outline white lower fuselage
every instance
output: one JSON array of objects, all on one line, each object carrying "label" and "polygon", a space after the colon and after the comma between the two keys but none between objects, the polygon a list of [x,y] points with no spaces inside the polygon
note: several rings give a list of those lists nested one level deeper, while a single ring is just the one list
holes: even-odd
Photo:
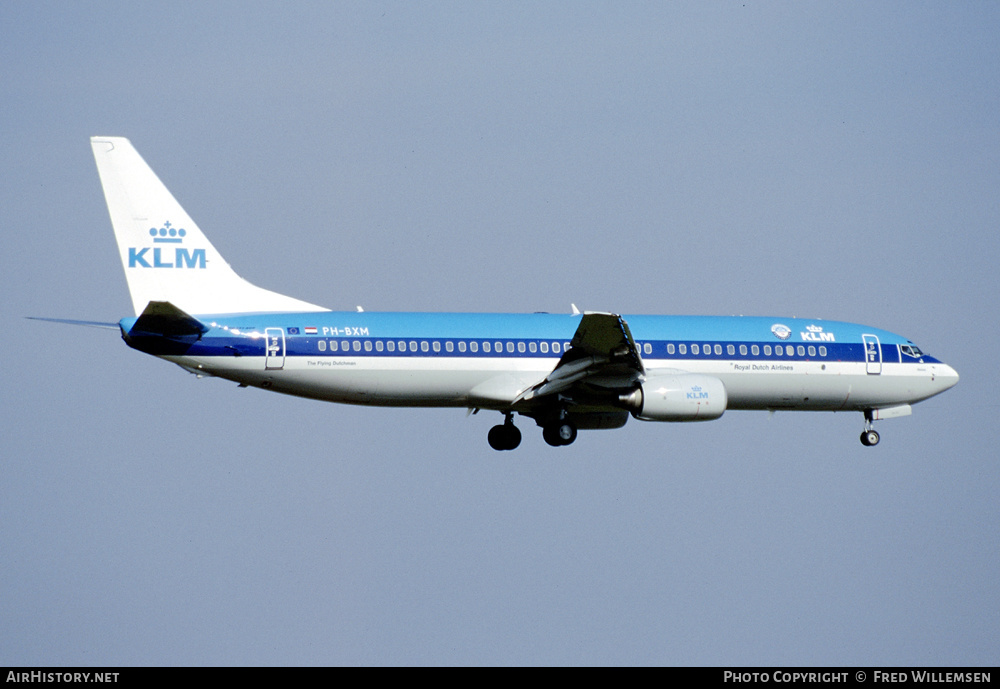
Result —
[{"label": "white lower fuselage", "polygon": [[[216,357],[167,356],[163,357],[190,370],[273,391],[332,402],[384,406],[467,407],[506,409],[515,394],[544,378],[554,367],[559,357],[517,358],[421,357],[286,357],[280,369],[266,369],[264,356]],[[648,378],[661,373],[700,373],[716,377],[724,384],[728,397],[727,409],[771,410],[853,411],[915,403],[946,390],[958,380],[953,368],[943,363],[883,363],[879,373],[869,373],[864,362],[825,361],[669,360],[644,359]]]}]

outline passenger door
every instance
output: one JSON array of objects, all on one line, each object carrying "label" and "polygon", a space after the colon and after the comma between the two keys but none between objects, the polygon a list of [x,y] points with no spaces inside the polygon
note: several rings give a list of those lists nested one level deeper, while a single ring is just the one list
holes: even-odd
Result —
[{"label": "passenger door", "polygon": [[265,370],[279,370],[283,368],[285,356],[285,337],[283,328],[269,328],[265,329],[266,345]]},{"label": "passenger door", "polygon": [[867,373],[873,375],[877,375],[881,373],[882,367],[882,354],[879,340],[877,336],[867,334],[862,336],[865,348],[866,366]]}]

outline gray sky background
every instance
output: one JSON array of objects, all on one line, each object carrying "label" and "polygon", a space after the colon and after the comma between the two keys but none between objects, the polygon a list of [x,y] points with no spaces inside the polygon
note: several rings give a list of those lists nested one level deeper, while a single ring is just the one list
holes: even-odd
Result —
[{"label": "gray sky background", "polygon": [[[997,665],[1000,660],[1000,539],[996,361],[1000,202],[1000,5],[987,2],[745,3],[206,3],[0,3],[0,116],[3,321],[9,325],[0,392],[0,665],[263,664],[665,664]],[[784,315],[860,321],[905,335],[961,372],[960,386],[915,408],[913,417],[882,422],[879,448],[860,445],[861,415],[732,413],[706,425],[630,424],[618,432],[584,432],[571,448],[550,449],[532,425],[516,453],[495,453],[485,439],[498,414],[345,407],[301,400],[196,377],[127,348],[113,332],[27,321],[27,315],[114,321],[132,312],[88,140],[92,135],[127,135],[239,274],[259,285],[336,309],[566,312],[571,307],[632,313]]]}]

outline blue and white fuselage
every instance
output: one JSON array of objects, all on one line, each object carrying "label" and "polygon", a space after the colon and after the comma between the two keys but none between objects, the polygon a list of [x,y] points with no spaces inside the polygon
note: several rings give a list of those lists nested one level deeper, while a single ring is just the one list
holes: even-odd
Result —
[{"label": "blue and white fuselage", "polygon": [[92,142],[136,313],[118,323],[124,339],[131,346],[195,372],[287,394],[334,402],[387,406],[460,407],[501,411],[506,421],[489,432],[492,447],[511,450],[521,439],[512,419],[515,414],[535,419],[550,445],[566,445],[575,439],[577,429],[621,427],[631,417],[654,421],[691,421],[716,419],[727,409],[839,411],[861,411],[866,422],[862,440],[867,446],[879,442],[871,422],[910,413],[911,405],[952,387],[959,377],[950,366],[921,352],[912,341],[890,332],[856,324],[813,319],[628,315],[611,313],[531,314],[335,312],[251,285],[235,274],[125,138],[95,137]]},{"label": "blue and white fuselage", "polygon": [[[201,318],[211,328],[182,353],[154,353],[189,370],[279,392],[334,402],[389,406],[466,407],[509,411],[516,396],[550,374],[568,348],[584,315],[326,312],[306,314],[213,315]],[[842,322],[751,317],[621,316],[630,328],[646,372],[639,384],[665,374],[700,374],[719,379],[725,389],[727,409],[843,411],[895,410],[907,414],[906,406],[937,394],[958,382],[953,368],[921,352],[910,340],[883,330]],[[119,323],[125,338],[137,319],[128,318]],[[627,403],[618,401],[606,411],[629,410]]]}]

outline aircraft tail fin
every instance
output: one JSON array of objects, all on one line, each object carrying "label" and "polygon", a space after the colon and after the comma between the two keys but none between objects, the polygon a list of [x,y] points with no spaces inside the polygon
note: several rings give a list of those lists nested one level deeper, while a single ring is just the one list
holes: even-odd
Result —
[{"label": "aircraft tail fin", "polygon": [[91,142],[136,315],[140,315],[150,302],[169,302],[188,313],[202,314],[327,311],[325,308],[257,287],[236,274],[139,154],[128,139],[119,137],[92,137]]}]

